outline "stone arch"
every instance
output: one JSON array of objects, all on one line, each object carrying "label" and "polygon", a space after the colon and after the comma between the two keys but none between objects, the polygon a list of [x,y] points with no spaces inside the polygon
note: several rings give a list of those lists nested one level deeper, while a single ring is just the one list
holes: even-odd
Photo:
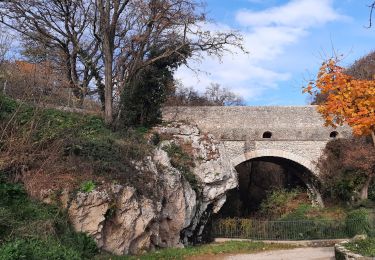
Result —
[{"label": "stone arch", "polygon": [[295,162],[305,167],[306,168],[317,177],[319,176],[319,172],[317,168],[312,161],[309,160],[301,156],[286,151],[273,149],[265,149],[261,150],[256,150],[247,152],[231,160],[234,167],[246,161],[257,158],[264,157],[277,157],[287,159]]},{"label": "stone arch", "polygon": [[[258,158],[265,157],[276,157],[286,159],[294,162],[299,164],[309,170],[316,179],[319,180],[319,172],[317,168],[313,162],[301,156],[286,151],[274,149],[263,149],[261,150],[256,150],[247,152],[231,160],[233,167],[235,167],[240,164],[247,161]],[[324,204],[320,193],[313,183],[309,182],[305,182],[306,185],[315,198],[315,203],[321,206],[324,206]]]}]

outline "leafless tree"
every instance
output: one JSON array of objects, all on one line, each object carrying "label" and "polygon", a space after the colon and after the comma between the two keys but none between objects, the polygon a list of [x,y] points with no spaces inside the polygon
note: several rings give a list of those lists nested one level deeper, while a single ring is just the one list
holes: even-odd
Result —
[{"label": "leafless tree", "polygon": [[212,102],[213,104],[218,105],[225,106],[223,105],[230,106],[242,106],[244,105],[244,101],[241,97],[230,91],[226,88],[220,86],[220,84],[216,83],[211,83],[206,89],[205,95],[208,101]]},{"label": "leafless tree", "polygon": [[[111,99],[113,88],[118,95],[132,80],[140,70],[160,60],[177,54],[182,56],[181,61],[191,56],[199,59],[202,52],[219,56],[231,46],[236,46],[242,48],[240,36],[236,32],[216,33],[203,29],[206,18],[204,14],[198,13],[198,9],[202,12],[202,5],[192,0],[96,0],[96,35],[101,43],[103,54],[103,62],[105,66],[106,98],[106,122],[111,123],[113,119]],[[150,51],[157,48],[161,51],[157,55],[150,55]]]},{"label": "leafless tree", "polygon": [[4,93],[5,93],[7,85],[7,75],[6,68],[7,54],[11,45],[11,42],[8,33],[5,29],[0,26],[0,81],[3,94]]},{"label": "leafless tree", "polygon": [[[101,98],[105,103],[105,121],[110,125],[113,120],[113,97],[119,97],[121,93],[137,75],[142,69],[168,57],[180,55],[180,63],[186,63],[187,58],[202,59],[203,53],[220,57],[224,51],[230,51],[232,45],[242,49],[240,34],[233,32],[213,32],[206,28],[207,22],[202,4],[194,0],[26,0],[9,0],[0,2],[0,8],[1,22],[48,51],[54,51],[54,56],[61,56],[64,63],[64,69],[66,77],[75,91],[76,96],[82,99],[89,90],[90,83],[94,78]],[[154,50],[158,50],[157,54],[149,55]],[[102,83],[104,78],[104,88]]]},{"label": "leafless tree", "polygon": [[375,74],[375,51],[371,51],[371,52],[362,57],[355,61],[352,65],[347,68],[345,72],[349,75],[357,79],[368,80],[374,80]]},{"label": "leafless tree", "polygon": [[122,37],[127,32],[121,29],[121,22],[126,21],[125,13],[129,12],[126,8],[130,1],[131,0],[91,0],[95,7],[94,16],[95,17],[94,24],[94,34],[101,47],[104,66],[104,72],[105,86],[104,90],[105,104],[105,121],[107,124],[111,124],[113,120],[113,68],[115,52],[119,46],[117,43],[118,39]]},{"label": "leafless tree", "polygon": [[211,83],[210,86],[206,87],[204,94],[200,94],[198,91],[193,89],[192,87],[188,88],[177,82],[177,85],[173,93],[170,95],[165,104],[167,106],[243,106],[244,102],[242,98],[229,90],[220,86],[219,84],[215,83]]},{"label": "leafless tree", "polygon": [[70,0],[9,0],[0,3],[0,8],[1,22],[21,34],[28,42],[33,42],[41,48],[50,51],[51,55],[59,58],[58,66],[64,73],[66,78],[76,97],[82,101],[89,90],[89,85],[94,76],[100,81],[98,70],[96,66],[99,59],[97,41],[89,35],[91,23],[92,9],[91,3],[87,1],[81,0],[74,1]]},{"label": "leafless tree", "polygon": [[0,25],[0,65],[4,63],[6,59],[6,54],[8,53],[10,46],[10,39],[8,33]]},{"label": "leafless tree", "polygon": [[191,87],[187,88],[188,87],[184,87],[180,84],[178,84],[173,93],[170,94],[167,99],[164,105],[167,106],[212,106],[213,104],[208,101],[205,96],[201,94],[196,90]]}]

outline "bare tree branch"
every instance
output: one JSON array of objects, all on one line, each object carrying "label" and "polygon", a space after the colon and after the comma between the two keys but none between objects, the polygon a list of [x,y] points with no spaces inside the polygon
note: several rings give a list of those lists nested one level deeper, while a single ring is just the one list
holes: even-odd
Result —
[{"label": "bare tree branch", "polygon": [[369,20],[369,24],[367,28],[371,28],[372,26],[372,19],[373,13],[375,6],[375,1],[367,7],[371,8],[370,9]]}]

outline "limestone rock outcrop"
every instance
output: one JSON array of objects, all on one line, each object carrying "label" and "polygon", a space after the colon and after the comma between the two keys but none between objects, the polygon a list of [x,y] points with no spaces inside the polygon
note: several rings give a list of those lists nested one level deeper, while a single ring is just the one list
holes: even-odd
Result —
[{"label": "limestone rock outcrop", "polygon": [[[71,196],[70,201],[65,203],[72,223],[76,230],[87,233],[94,238],[100,248],[119,255],[140,253],[154,248],[175,247],[180,247],[192,241],[199,241],[208,216],[214,212],[218,211],[226,200],[225,192],[237,186],[237,179],[235,171],[225,153],[224,146],[215,140],[213,136],[200,133],[199,129],[195,126],[179,123],[171,123],[165,126],[154,127],[153,134],[161,140],[150,156],[139,162],[134,162],[135,167],[141,179],[143,174],[149,176],[144,180],[153,179],[151,186],[146,180],[143,187],[153,191],[149,193],[143,192],[142,187],[114,184],[104,184],[87,193],[79,192]],[[190,176],[171,163],[171,156],[166,148],[173,144],[184,148],[191,158],[193,164]]]}]

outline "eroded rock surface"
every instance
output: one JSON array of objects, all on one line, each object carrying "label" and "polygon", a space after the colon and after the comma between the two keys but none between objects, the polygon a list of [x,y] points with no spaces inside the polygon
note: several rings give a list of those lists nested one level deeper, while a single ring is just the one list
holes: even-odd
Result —
[{"label": "eroded rock surface", "polygon": [[[148,174],[155,180],[152,194],[144,194],[140,188],[115,184],[105,184],[88,193],[79,192],[70,199],[69,203],[64,203],[68,209],[69,216],[76,230],[87,233],[95,239],[100,248],[119,255],[124,254],[135,254],[155,248],[172,247],[181,247],[191,241],[197,241],[201,235],[208,216],[213,212],[217,212],[226,200],[225,191],[237,187],[237,178],[234,170],[225,154],[224,146],[218,142],[210,135],[201,134],[197,127],[180,123],[172,123],[168,125],[154,128],[154,132],[161,141],[150,156],[146,158],[141,162],[133,162],[137,170],[134,174]],[[171,159],[165,148],[172,144],[178,145],[185,148],[185,152],[189,153],[194,163],[191,173],[194,178],[194,184],[179,170],[171,165]]]}]

